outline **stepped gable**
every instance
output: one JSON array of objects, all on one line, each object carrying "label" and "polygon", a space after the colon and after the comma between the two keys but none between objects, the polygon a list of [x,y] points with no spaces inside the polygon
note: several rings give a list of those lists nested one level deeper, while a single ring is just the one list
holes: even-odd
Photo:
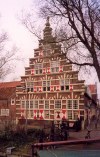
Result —
[{"label": "stepped gable", "polygon": [[50,25],[49,18],[47,18],[47,19],[44,30],[43,31],[43,39],[39,40],[39,44],[38,48],[34,50],[34,57],[29,59],[29,67],[25,67],[25,76],[21,76],[21,87],[18,87],[16,93],[17,97],[16,102],[16,106],[17,118],[19,119],[22,117],[34,120],[54,120],[59,121],[63,119],[68,119],[72,124],[76,121],[78,117],[82,117],[84,120],[84,90],[85,92],[84,80],[79,81],[78,78],[78,71],[73,71],[72,66],[67,60],[65,55],[61,50],[61,45],[57,43],[56,44],[56,39],[52,34],[52,29]]}]

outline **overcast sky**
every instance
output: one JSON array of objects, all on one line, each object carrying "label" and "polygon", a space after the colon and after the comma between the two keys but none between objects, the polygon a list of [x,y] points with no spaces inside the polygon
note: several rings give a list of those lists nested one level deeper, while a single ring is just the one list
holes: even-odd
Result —
[{"label": "overcast sky", "polygon": [[[8,76],[6,80],[9,81],[14,78],[18,78],[23,75],[24,75],[24,67],[27,66],[28,66],[28,59],[31,57],[33,57],[34,49],[35,48],[37,47],[38,41],[31,33],[29,33],[27,29],[22,25],[20,20],[18,19],[22,14],[22,10],[29,12],[32,6],[33,7],[35,8],[33,3],[32,0],[0,0],[0,15],[1,13],[0,23],[2,30],[6,31],[8,33],[10,42],[18,47],[19,49],[18,55],[25,58],[24,62],[17,64],[16,69],[14,73],[15,74],[10,74],[10,76]],[[36,12],[34,8],[34,14],[36,14]]]},{"label": "overcast sky", "polygon": [[[10,81],[13,79],[19,78],[24,75],[24,67],[29,65],[29,60],[27,60],[31,57],[33,57],[34,49],[35,48],[38,46],[38,40],[30,33],[28,31],[21,23],[18,18],[19,17],[20,17],[22,10],[29,12],[31,9],[32,8],[33,13],[36,17],[37,21],[38,20],[37,16],[36,5],[34,2],[37,2],[34,0],[0,0],[0,13],[1,15],[0,24],[3,30],[7,31],[9,35],[11,43],[16,45],[19,49],[20,51],[18,52],[20,56],[25,58],[25,62],[20,63],[16,65],[16,69],[14,73],[15,74],[12,74],[5,80]],[[91,77],[87,79],[86,83],[94,83],[97,81],[97,77],[94,71],[94,76]]]}]

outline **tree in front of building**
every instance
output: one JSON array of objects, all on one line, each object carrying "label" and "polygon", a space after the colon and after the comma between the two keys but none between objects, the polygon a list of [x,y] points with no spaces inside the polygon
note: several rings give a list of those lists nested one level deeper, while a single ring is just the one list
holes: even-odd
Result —
[{"label": "tree in front of building", "polygon": [[6,76],[12,72],[13,72],[14,68],[14,66],[12,62],[12,61],[16,59],[17,60],[19,60],[18,56],[16,56],[17,48],[16,46],[13,46],[11,49],[10,46],[8,34],[4,31],[3,32],[0,28],[0,78],[1,80],[5,78]]},{"label": "tree in front of building", "polygon": [[[40,0],[38,0],[40,8],[40,14],[43,18],[43,16],[47,17],[48,16],[55,20],[57,24],[56,30],[58,31],[56,32],[57,38],[59,43],[60,41],[63,47],[63,51],[66,53],[66,57],[70,62],[78,67],[78,70],[83,70],[83,69],[88,72],[92,69],[95,69],[96,73],[100,82],[100,1],[98,0],[92,1],[94,0],[45,0],[45,4]],[[38,33],[38,32],[35,31],[36,24],[34,25],[33,19],[31,19],[31,14],[28,14],[29,16],[24,17],[22,21],[23,23],[30,32],[39,38],[40,37]],[[39,30],[41,29],[39,25]]]}]

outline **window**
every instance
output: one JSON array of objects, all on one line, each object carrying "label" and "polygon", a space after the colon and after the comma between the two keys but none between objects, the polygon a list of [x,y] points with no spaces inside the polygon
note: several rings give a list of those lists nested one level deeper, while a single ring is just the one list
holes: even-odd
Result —
[{"label": "window", "polygon": [[60,109],[61,107],[61,100],[55,100],[55,107],[56,109]]},{"label": "window", "polygon": [[67,90],[69,90],[69,79],[64,80],[63,78],[61,81],[60,79],[60,83],[61,89],[62,91]]},{"label": "window", "polygon": [[50,91],[50,81],[43,81],[43,91]]},{"label": "window", "polygon": [[64,80],[60,80],[61,91],[62,90],[64,90]]},{"label": "window", "polygon": [[67,100],[67,105],[68,109],[72,109],[72,100]]},{"label": "window", "polygon": [[73,111],[73,119],[76,120],[78,119],[78,112],[77,111]]},{"label": "window", "polygon": [[59,70],[60,62],[58,61],[52,61],[51,64],[51,72],[59,72]]},{"label": "window", "polygon": [[38,102],[39,101],[35,100],[34,108],[37,109],[38,109]]},{"label": "window", "polygon": [[25,108],[25,101],[22,101],[21,104],[22,108]]},{"label": "window", "polygon": [[73,100],[73,109],[78,109],[78,100]]},{"label": "window", "polygon": [[33,118],[33,110],[30,110],[30,117]]},{"label": "window", "polygon": [[35,69],[35,73],[38,74],[42,74],[42,72],[43,64],[41,63],[37,63],[37,65],[36,63],[34,67]]},{"label": "window", "polygon": [[11,99],[11,105],[15,105],[15,99]]},{"label": "window", "polygon": [[45,100],[45,109],[49,109],[49,100]]},{"label": "window", "polygon": [[72,111],[68,111],[68,121],[70,119],[71,121],[72,117]]},{"label": "window", "polygon": [[29,109],[29,101],[26,101],[26,109]]},{"label": "window", "polygon": [[34,84],[33,82],[26,82],[26,86],[27,92],[30,92],[28,91],[33,92],[33,88]]},{"label": "window", "polygon": [[30,101],[30,107],[32,110],[34,103],[33,105],[33,101]]},{"label": "window", "polygon": [[47,111],[44,111],[44,115],[45,119],[49,119],[49,111],[45,110]]},{"label": "window", "polygon": [[9,109],[1,109],[1,116],[9,116]]}]

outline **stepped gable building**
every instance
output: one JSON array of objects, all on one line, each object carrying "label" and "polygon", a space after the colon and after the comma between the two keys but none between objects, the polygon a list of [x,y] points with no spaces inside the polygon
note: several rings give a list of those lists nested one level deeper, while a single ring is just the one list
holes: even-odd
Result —
[{"label": "stepped gable building", "polygon": [[46,25],[43,32],[43,40],[39,40],[39,46],[38,48],[34,50],[34,58],[30,58],[29,61],[29,67],[25,67],[25,76],[21,76],[21,87],[17,88],[16,95],[17,96],[16,101],[16,114],[18,119],[25,118],[34,120],[38,120],[51,121],[51,120],[60,121],[63,119],[67,119],[72,123],[76,121],[78,117],[83,117],[84,119],[84,90],[85,92],[84,80],[80,81],[79,79],[78,81],[78,71],[73,71],[72,69],[72,65],[67,61],[66,56],[61,50],[61,45],[56,43],[56,38],[52,36],[52,28],[50,27],[49,18],[47,18]]}]

